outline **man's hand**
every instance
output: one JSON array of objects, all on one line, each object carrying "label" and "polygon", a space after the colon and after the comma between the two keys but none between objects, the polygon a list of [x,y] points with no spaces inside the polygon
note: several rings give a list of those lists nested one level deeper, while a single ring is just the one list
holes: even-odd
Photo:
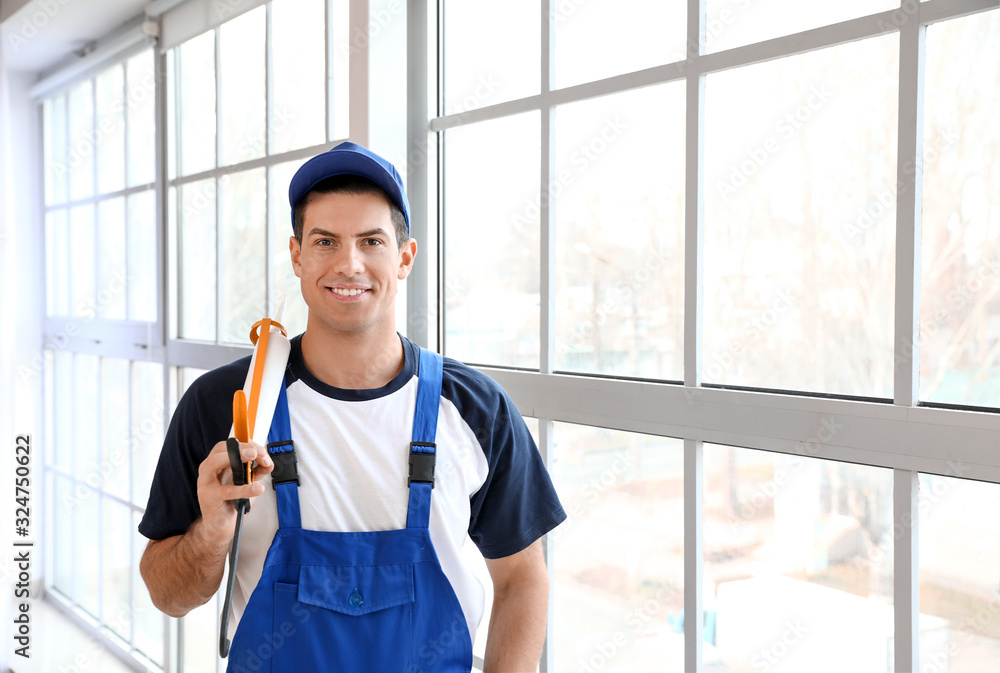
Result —
[{"label": "man's hand", "polygon": [[235,527],[236,513],[233,501],[243,498],[248,498],[252,507],[256,497],[264,492],[264,485],[256,481],[271,472],[274,466],[272,459],[264,448],[254,443],[240,443],[241,456],[244,463],[252,461],[258,462],[253,471],[255,483],[236,487],[233,483],[232,470],[228,454],[227,442],[223,441],[216,444],[200,466],[197,487],[198,497],[205,533],[216,539],[226,538],[227,544],[231,538]]},{"label": "man's hand", "polygon": [[[205,603],[217,592],[222,580],[226,557],[235,527],[236,513],[233,501],[242,498],[254,499],[263,492],[264,486],[258,482],[241,486],[234,486],[226,441],[216,444],[199,467],[197,490],[202,515],[184,534],[148,543],[140,563],[140,571],[155,606],[169,616],[182,617],[192,609]],[[274,463],[265,449],[254,443],[240,443],[243,462],[256,461],[253,478],[258,479],[273,471]]]}]

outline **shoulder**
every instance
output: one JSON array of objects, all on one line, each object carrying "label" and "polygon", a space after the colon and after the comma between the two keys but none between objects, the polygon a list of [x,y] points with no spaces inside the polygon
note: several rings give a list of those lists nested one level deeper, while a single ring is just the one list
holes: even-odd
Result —
[{"label": "shoulder", "polygon": [[[453,358],[442,356],[443,366],[441,396],[460,410],[464,416],[466,411],[473,411],[477,409],[495,409],[500,405],[510,404],[506,393],[498,383],[485,374]],[[407,338],[401,336],[404,346],[406,362],[402,376],[408,378],[415,374],[420,375],[415,364],[419,357],[420,348]]]},{"label": "shoulder", "polygon": [[483,406],[494,409],[498,404],[505,404],[509,402],[506,392],[496,381],[478,370],[454,359],[445,357],[443,363],[442,395],[458,407]]},{"label": "shoulder", "polygon": [[232,419],[233,396],[236,390],[242,389],[249,369],[251,357],[247,356],[228,364],[206,372],[193,381],[178,402],[172,415],[166,441],[173,442],[191,441],[200,446],[209,441],[213,443],[228,435]]},{"label": "shoulder", "polygon": [[442,404],[449,404],[473,434],[491,466],[503,455],[515,452],[534,450],[534,442],[521,415],[515,405],[501,385],[487,375],[474,368],[449,358],[444,358],[444,368],[442,386]]},{"label": "shoulder", "polygon": [[231,406],[234,392],[243,387],[250,366],[251,356],[246,356],[228,364],[206,372],[193,381],[182,398],[182,402],[186,402],[187,406],[193,405],[199,407],[205,405],[212,406],[220,401],[225,401]]}]

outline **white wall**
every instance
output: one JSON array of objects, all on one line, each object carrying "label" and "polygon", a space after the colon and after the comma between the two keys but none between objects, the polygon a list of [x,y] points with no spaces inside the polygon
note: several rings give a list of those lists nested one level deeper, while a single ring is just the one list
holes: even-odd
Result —
[{"label": "white wall", "polygon": [[[37,205],[40,194],[40,143],[37,109],[26,93],[33,78],[22,74],[6,73],[4,66],[4,46],[0,43],[0,316],[5,322],[0,328],[0,438],[3,446],[1,473],[13,475],[15,435],[31,433],[34,447],[42,446],[41,369],[32,364],[41,353],[41,338],[44,303],[43,284],[42,226]],[[0,593],[6,600],[0,601],[1,638],[8,646],[12,641],[12,584],[16,581],[17,571],[11,554],[4,554],[0,572]],[[32,507],[31,540],[40,541],[42,517],[38,516],[41,499],[41,461],[37,453],[32,460],[31,503]],[[13,511],[9,506],[14,492],[10,479],[4,479],[0,488],[4,512]],[[12,647],[4,646],[0,652],[0,671],[9,670]],[[42,559],[36,552],[33,556],[33,579],[41,577]],[[8,543],[13,533],[7,525],[2,539]]]}]

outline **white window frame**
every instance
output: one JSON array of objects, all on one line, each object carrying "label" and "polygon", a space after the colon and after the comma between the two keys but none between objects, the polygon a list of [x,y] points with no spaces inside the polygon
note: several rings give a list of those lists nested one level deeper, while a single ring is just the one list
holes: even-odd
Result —
[{"label": "white window frame", "polygon": [[[46,317],[44,305],[41,309],[42,344],[55,344],[59,350],[113,358],[154,362],[163,365],[163,428],[167,427],[184,368],[211,369],[253,352],[251,346],[200,342],[176,338],[170,334],[171,310],[180,311],[171,305],[167,271],[169,245],[167,228],[169,188],[208,177],[216,179],[234,172],[303,159],[330,148],[348,138],[334,138],[329,116],[325,128],[326,142],[319,145],[266,156],[254,160],[167,179],[167,155],[176,149],[168,146],[167,127],[166,64],[168,45],[162,42],[154,47],[156,90],[155,128],[156,269],[157,319],[151,322],[101,319],[85,320],[67,316]],[[160,670],[171,673],[184,669],[184,620],[163,616],[163,667],[157,667],[134,648],[134,641],[125,646],[64,597],[53,591],[47,598],[75,624],[134,671]],[[103,41],[84,64],[58,71],[40,80],[29,92],[38,104],[38,128],[42,128],[42,101],[94,76],[116,60],[124,60],[150,46],[149,25],[137,18],[129,30]],[[205,11],[191,13],[193,5],[209,6],[204,0],[158,0],[147,6],[147,17],[163,15],[163,24],[172,26],[175,44],[204,30],[218,30],[223,23],[266,3],[262,0],[216,4],[227,10],[198,30],[189,22],[190,16],[203,17]],[[366,43],[351,49],[348,75],[350,96],[348,112],[349,139],[368,145],[370,133],[370,46]],[[370,11],[368,0],[349,0],[349,35],[368,35]],[[113,193],[66,203],[77,205],[123,196],[150,188],[141,184]],[[326,58],[328,70],[333,59],[330,18],[330,0],[326,0]],[[45,586],[51,590],[54,550],[42,547],[46,563]],[[37,483],[46,484],[56,469],[45,463]],[[37,433],[39,448],[53,440],[47,433]],[[227,660],[216,659],[216,670],[225,671]],[[268,47],[266,78],[271,81],[271,61]],[[40,162],[39,184],[44,185],[44,162]],[[43,489],[39,491],[40,500],[53,497]],[[329,75],[325,100],[331,101]],[[39,205],[42,215],[48,210],[43,199]],[[218,69],[219,53],[216,47],[215,64]],[[141,513],[143,508],[124,503]],[[46,427],[51,427],[55,419],[47,419]],[[216,115],[217,139],[219,119]],[[139,585],[133,591],[145,590]]]},{"label": "white window frame", "polygon": [[[162,294],[161,267],[158,260],[156,272],[158,301],[157,317],[154,321],[116,320],[99,317],[49,316],[42,302],[42,342],[48,351],[57,350],[71,355],[84,354],[133,361],[156,361],[163,353],[161,335],[165,308]],[[129,498],[124,498],[86,483],[86,475],[79,474],[71,467],[59,466],[51,462],[53,436],[46,432],[42,436],[45,448],[40,482],[41,511],[48,511],[42,529],[44,567],[43,582],[47,598],[60,612],[136,672],[148,670],[152,663],[137,650],[135,628],[128,642],[110,632],[107,624],[90,615],[78,606],[76,599],[63,593],[54,586],[54,565],[57,552],[54,548],[52,517],[55,511],[54,494],[48,487],[57,476],[68,480],[74,489],[84,486],[94,491],[92,497],[110,500],[128,508],[134,518],[143,508],[133,503],[131,469],[129,473]],[[46,99],[61,95],[78,83],[93,79],[103,70],[123,63],[144,51],[153,51],[154,67],[158,73],[159,63],[152,40],[136,24],[108,40],[86,61],[55,73],[39,81],[29,92],[37,103],[39,127],[42,126],[42,105]],[[110,192],[75,200],[68,195],[65,201],[50,206],[41,201],[42,222],[46,212],[82,205],[96,205],[101,202],[153,190],[159,203],[158,176],[153,184],[141,183]],[[130,573],[131,616],[136,612],[135,597],[138,568],[133,566]],[[103,554],[103,514],[94,525],[99,546],[99,554]],[[104,605],[103,572],[98,581],[98,603]],[[161,225],[157,216],[156,240],[160,241]],[[53,428],[56,420],[48,417],[45,428]],[[97,152],[92,152],[89,158],[97,167]],[[45,357],[45,369],[51,368],[54,362]],[[126,177],[128,156],[126,133],[125,158]],[[130,558],[134,558],[134,546],[129,542]],[[44,160],[39,164],[43,176],[46,168]],[[67,129],[66,152],[71,151]],[[68,128],[70,116],[67,109],[66,122]],[[161,122],[157,113],[155,124]],[[95,98],[95,125],[97,107]]]},{"label": "white window frame", "polygon": [[[706,0],[687,0],[687,57],[681,61],[559,89],[552,87],[555,0],[541,0],[540,94],[444,116],[440,97],[443,66],[433,50],[443,43],[443,0],[410,2],[408,20],[409,84],[408,157],[438,156],[437,161],[411,162],[408,184],[416,231],[441,237],[441,148],[442,131],[530,111],[541,113],[540,195],[556,182],[554,163],[554,110],[558,105],[669,82],[686,82],[684,381],[657,383],[555,372],[555,275],[554,214],[546,199],[539,199],[541,276],[540,367],[537,372],[485,366],[479,368],[505,387],[523,415],[539,418],[540,451],[551,461],[554,422],[566,422],[683,439],[684,443],[684,608],[687,615],[703,615],[703,443],[708,442],[890,468],[894,474],[893,519],[899,535],[894,544],[895,669],[915,672],[919,665],[918,634],[917,474],[923,472],[1000,483],[1000,415],[991,410],[967,409],[918,402],[921,174],[904,168],[911,157],[923,157],[923,82],[924,38],[927,25],[997,8],[996,0],[902,0],[898,8],[715,53],[705,53]],[[785,393],[704,385],[702,378],[703,258],[705,79],[708,74],[892,33],[900,33],[897,174],[902,180],[896,218],[895,362],[894,397],[892,404],[842,396]],[[438,278],[420,278],[426,294],[411,294],[409,333],[420,341],[441,344],[442,320],[428,321],[426,315],[440,316],[445,305]],[[703,618],[685,619],[685,671],[702,670]],[[547,641],[541,671],[555,671],[552,645]],[[427,222],[428,204],[437,204],[438,220]]]}]

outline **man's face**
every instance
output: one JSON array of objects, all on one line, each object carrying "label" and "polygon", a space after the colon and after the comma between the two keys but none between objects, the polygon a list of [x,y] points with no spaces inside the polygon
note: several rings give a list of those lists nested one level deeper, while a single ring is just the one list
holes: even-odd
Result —
[{"label": "man's face", "polygon": [[310,196],[304,211],[301,244],[293,237],[289,243],[294,272],[301,280],[302,295],[309,308],[307,330],[335,332],[366,333],[374,337],[395,333],[395,298],[399,280],[406,278],[412,266],[417,245],[411,240],[398,247],[389,204],[378,194],[315,193]]}]

